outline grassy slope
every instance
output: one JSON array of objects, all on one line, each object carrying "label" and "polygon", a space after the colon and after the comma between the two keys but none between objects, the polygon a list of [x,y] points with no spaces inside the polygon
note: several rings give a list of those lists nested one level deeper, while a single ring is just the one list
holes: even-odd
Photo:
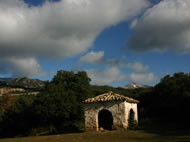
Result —
[{"label": "grassy slope", "polygon": [[121,130],[121,131],[101,132],[90,132],[71,134],[54,135],[46,136],[38,136],[21,138],[1,139],[0,138],[0,142],[99,142],[97,141],[102,142],[189,142],[190,140],[190,135],[182,136],[163,136],[156,134],[143,132],[141,131],[127,131]]}]

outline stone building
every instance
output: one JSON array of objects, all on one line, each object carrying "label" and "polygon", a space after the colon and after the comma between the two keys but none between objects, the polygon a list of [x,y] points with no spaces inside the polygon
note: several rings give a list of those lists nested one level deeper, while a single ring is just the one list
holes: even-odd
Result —
[{"label": "stone building", "polygon": [[127,128],[136,126],[138,123],[137,103],[140,101],[124,96],[111,92],[94,97],[95,98],[89,98],[84,101],[85,105],[85,126],[86,130],[100,130],[105,129],[109,130],[121,128]]}]

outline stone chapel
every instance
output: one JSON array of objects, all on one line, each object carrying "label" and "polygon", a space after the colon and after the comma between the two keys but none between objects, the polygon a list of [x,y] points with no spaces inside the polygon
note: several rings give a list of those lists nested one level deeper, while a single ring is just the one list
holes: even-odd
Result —
[{"label": "stone chapel", "polygon": [[121,95],[111,92],[94,97],[95,98],[89,98],[84,101],[85,105],[85,126],[86,130],[110,130],[122,128],[128,128],[137,126],[138,122],[138,116],[137,105],[140,101]]}]

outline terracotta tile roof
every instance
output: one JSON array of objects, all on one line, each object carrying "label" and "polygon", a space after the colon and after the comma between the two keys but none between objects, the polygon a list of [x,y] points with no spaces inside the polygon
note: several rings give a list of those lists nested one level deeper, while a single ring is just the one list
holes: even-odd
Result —
[{"label": "terracotta tile roof", "polygon": [[89,98],[84,101],[84,103],[90,103],[97,102],[101,102],[116,101],[125,101],[131,103],[139,103],[139,101],[132,98],[131,98],[121,95],[111,92],[110,92],[108,93],[107,93],[97,96],[93,98]]}]

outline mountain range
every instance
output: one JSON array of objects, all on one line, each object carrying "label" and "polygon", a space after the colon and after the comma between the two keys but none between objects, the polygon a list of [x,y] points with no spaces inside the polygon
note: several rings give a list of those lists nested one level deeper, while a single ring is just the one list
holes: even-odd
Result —
[{"label": "mountain range", "polygon": [[41,89],[45,87],[45,82],[37,79],[30,79],[26,77],[22,77],[20,78],[0,78],[0,86],[6,86],[13,87],[17,87],[29,89]]}]

